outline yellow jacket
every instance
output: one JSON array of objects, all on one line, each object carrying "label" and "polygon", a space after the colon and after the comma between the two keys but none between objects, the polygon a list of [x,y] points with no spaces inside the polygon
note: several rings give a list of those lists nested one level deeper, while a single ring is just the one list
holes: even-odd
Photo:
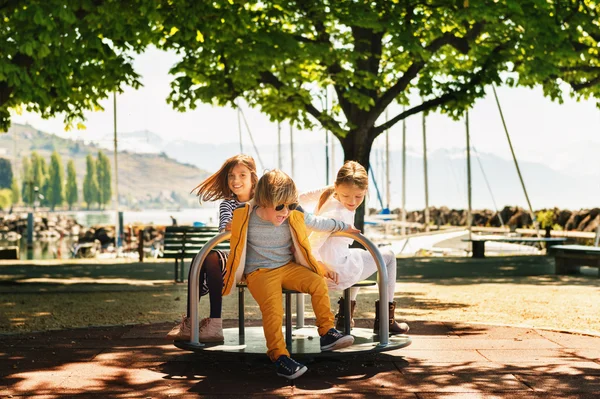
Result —
[{"label": "yellow jacket", "polygon": [[[226,265],[226,269],[224,277],[223,296],[230,294],[234,285],[238,282],[242,280],[245,264],[247,236],[249,220],[253,205],[251,201],[234,211],[231,228],[230,249],[230,253]],[[295,250],[294,252],[295,262],[307,267],[316,273],[323,277],[325,275],[325,271],[312,255],[310,244],[308,238],[308,234],[304,220],[304,212],[300,209],[291,211],[288,219],[293,243]]]}]

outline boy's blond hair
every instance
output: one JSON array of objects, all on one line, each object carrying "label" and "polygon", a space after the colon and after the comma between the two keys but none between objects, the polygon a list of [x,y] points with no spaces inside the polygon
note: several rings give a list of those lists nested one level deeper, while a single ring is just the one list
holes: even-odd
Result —
[{"label": "boy's blond hair", "polygon": [[254,200],[257,206],[267,208],[271,208],[281,204],[289,204],[298,202],[298,193],[294,181],[285,173],[275,168],[274,170],[268,171],[258,180],[255,191]]}]

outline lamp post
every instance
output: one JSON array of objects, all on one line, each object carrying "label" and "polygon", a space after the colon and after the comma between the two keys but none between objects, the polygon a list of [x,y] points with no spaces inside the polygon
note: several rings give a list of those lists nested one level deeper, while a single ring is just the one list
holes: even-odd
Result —
[{"label": "lamp post", "polygon": [[33,180],[28,180],[25,184],[27,185],[29,193],[29,201],[32,208],[27,217],[27,247],[32,249],[33,245],[34,221],[34,214],[37,206],[39,206],[39,201],[45,198],[42,194],[39,193],[39,187],[35,186]]}]

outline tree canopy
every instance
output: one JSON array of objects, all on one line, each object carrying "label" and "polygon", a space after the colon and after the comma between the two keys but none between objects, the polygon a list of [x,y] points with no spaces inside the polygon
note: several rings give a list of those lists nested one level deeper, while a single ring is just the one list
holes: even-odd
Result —
[{"label": "tree canopy", "polygon": [[143,50],[154,34],[152,27],[160,17],[156,12],[157,3],[152,0],[81,0],[66,2],[59,0],[26,0],[22,1],[0,1],[0,131],[6,131],[10,125],[10,109],[34,111],[45,117],[63,115],[68,128],[76,121],[83,120],[83,111],[101,109],[99,101],[124,85],[139,87],[139,75],[133,70],[131,53]]},{"label": "tree canopy", "polygon": [[[238,98],[243,98],[252,106],[258,106],[274,120],[291,120],[305,127],[320,125],[332,131],[340,140],[347,156],[365,161],[373,139],[402,119],[417,112],[438,110],[457,118],[479,98],[485,96],[485,85],[500,84],[531,86],[541,83],[547,96],[560,100],[563,92],[562,82],[568,83],[574,96],[583,97],[600,94],[600,25],[600,3],[588,1],[505,0],[436,2],[428,1],[383,1],[357,2],[352,0],[330,1],[222,1],[207,2],[175,2],[166,14],[164,33],[163,47],[177,50],[184,57],[171,71],[176,76],[169,100],[177,110],[193,109],[197,102],[231,104]],[[406,105],[406,111],[394,116],[386,124],[376,122],[393,100]],[[331,111],[323,106],[324,87],[333,87],[335,94]],[[410,90],[425,98],[421,104],[407,104]]]},{"label": "tree canopy", "polygon": [[[370,150],[376,137],[406,117],[422,112],[439,111],[457,119],[482,96],[489,85],[531,86],[542,85],[545,95],[560,102],[566,93],[581,98],[600,95],[600,2],[585,0],[507,0],[457,1],[401,0],[386,1],[324,0],[288,1],[274,0],[244,1],[219,0],[208,2],[173,2],[165,13],[162,47],[178,51],[183,58],[170,72],[175,75],[169,100],[178,110],[193,109],[198,102],[227,105],[241,98],[278,121],[288,120],[304,128],[323,127],[335,134],[343,147],[345,159],[356,160],[368,168]],[[386,122],[380,117],[393,101],[405,105],[404,109]],[[332,107],[328,107],[324,100],[326,88],[333,89]],[[410,94],[423,98],[419,103],[409,103]]]},{"label": "tree canopy", "polygon": [[[369,152],[376,137],[406,117],[422,112],[440,111],[456,118],[483,96],[488,85],[543,86],[544,94],[560,102],[564,94],[582,98],[600,95],[600,2],[589,0],[495,0],[468,1],[396,0],[359,1],[353,0],[221,0],[203,1],[181,0],[79,0],[65,3],[58,0],[28,0],[17,2],[0,2],[0,39],[2,46],[0,61],[0,130],[9,126],[9,110],[21,107],[49,116],[64,112],[67,125],[82,117],[84,110],[99,108],[98,101],[123,85],[140,85],[129,54],[142,50],[150,43],[179,53],[182,59],[170,70],[174,77],[168,100],[176,110],[193,109],[199,102],[226,105],[241,99],[279,121],[288,120],[303,128],[324,127],[339,139],[346,158],[359,161],[368,168]],[[407,107],[383,122],[381,115],[394,101]],[[324,103],[325,89],[331,89],[332,107]],[[409,95],[417,94],[423,102],[409,103]]]}]

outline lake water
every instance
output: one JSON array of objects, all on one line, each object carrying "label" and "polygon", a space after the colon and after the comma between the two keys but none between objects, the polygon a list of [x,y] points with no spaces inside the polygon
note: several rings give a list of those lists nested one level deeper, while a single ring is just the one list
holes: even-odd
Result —
[{"label": "lake water", "polygon": [[[218,207],[211,204],[193,209],[167,210],[123,211],[123,222],[125,226],[132,224],[139,225],[172,225],[171,215],[179,225],[193,225],[196,221],[209,225],[218,225]],[[64,237],[59,240],[47,241],[35,239],[32,247],[27,247],[26,236],[17,242],[0,241],[0,247],[12,246],[16,245],[20,247],[20,260],[62,259],[70,258],[73,244],[77,242],[77,237]],[[77,222],[86,228],[99,225],[116,224],[117,216],[115,210],[97,211],[80,211],[74,212],[64,211],[59,213],[74,217]]]},{"label": "lake water", "polygon": [[[218,225],[218,206],[205,206],[191,209],[165,210],[123,211],[123,223],[126,225],[132,224],[155,225],[172,225],[171,215],[176,220],[179,225],[191,225],[197,222],[215,226]],[[71,212],[65,211],[63,213],[74,217],[78,223],[86,227],[90,227],[96,225],[115,224],[117,218],[115,210],[107,210],[105,211],[89,211]]]}]

